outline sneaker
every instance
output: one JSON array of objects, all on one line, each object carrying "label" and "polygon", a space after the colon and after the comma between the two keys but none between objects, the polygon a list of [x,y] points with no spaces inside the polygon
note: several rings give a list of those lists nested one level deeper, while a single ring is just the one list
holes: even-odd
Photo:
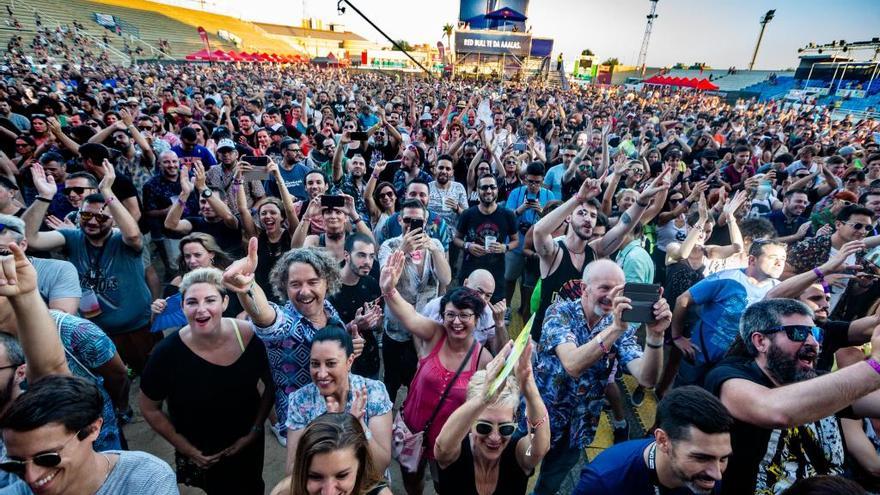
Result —
[{"label": "sneaker", "polygon": [[279,444],[284,447],[287,447],[287,429],[283,425],[277,424],[272,424],[271,427],[272,432]]},{"label": "sneaker", "polygon": [[628,425],[618,428],[614,428],[613,433],[613,440],[614,444],[622,443],[628,440],[629,432]]},{"label": "sneaker", "polygon": [[646,396],[646,392],[645,388],[640,385],[639,384],[633,392],[631,396],[631,401],[633,406],[637,407],[641,406]]}]

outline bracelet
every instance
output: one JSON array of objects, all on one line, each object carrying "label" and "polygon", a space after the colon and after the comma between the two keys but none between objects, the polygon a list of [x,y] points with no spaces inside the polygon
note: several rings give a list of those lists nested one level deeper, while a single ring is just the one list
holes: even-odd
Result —
[{"label": "bracelet", "polygon": [[529,421],[528,421],[531,433],[535,431],[543,425],[548,419],[548,415],[545,411],[545,413],[542,418],[535,423],[533,424]]},{"label": "bracelet", "polygon": [[185,200],[181,198],[178,196],[177,200],[178,204],[185,207],[187,204],[187,200]]},{"label": "bracelet", "polygon": [[869,358],[864,361],[867,363],[872,367],[874,371],[880,374],[880,363],[874,359],[873,358]]},{"label": "bracelet", "polygon": [[350,218],[350,222],[354,225],[356,225],[364,219],[359,216],[357,216],[353,218]]},{"label": "bracelet", "polygon": [[396,288],[392,288],[391,290],[382,294],[384,298],[389,298],[394,296],[397,292]]},{"label": "bracelet", "polygon": [[825,280],[823,272],[817,267],[811,269],[816,276],[819,282],[822,286],[825,294],[831,294],[831,288],[829,284]]},{"label": "bracelet", "polygon": [[597,337],[597,341],[598,345],[604,354],[609,354],[610,350],[606,347],[603,341],[600,337]]},{"label": "bracelet", "polygon": [[35,199],[35,200],[40,201],[46,203],[50,203],[54,200],[50,199],[48,199],[40,196],[36,196]]},{"label": "bracelet", "polygon": [[646,339],[646,346],[649,348],[656,349],[660,349],[663,347],[663,343],[662,340],[660,344],[654,344],[652,343]]}]

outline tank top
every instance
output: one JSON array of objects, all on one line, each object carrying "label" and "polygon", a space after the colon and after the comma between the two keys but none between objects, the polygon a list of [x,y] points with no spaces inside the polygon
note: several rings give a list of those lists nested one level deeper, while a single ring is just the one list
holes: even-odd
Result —
[{"label": "tank top", "polygon": [[682,227],[678,227],[674,224],[676,219],[674,219],[656,229],[657,238],[656,241],[656,248],[666,253],[666,246],[671,242],[682,242],[686,239],[687,233],[687,223]]},{"label": "tank top", "polygon": [[588,244],[585,245],[584,258],[584,265],[579,268],[573,264],[568,247],[564,243],[564,239],[557,239],[556,243],[558,248],[554,257],[562,255],[558,268],[541,281],[541,289],[540,302],[531,331],[532,338],[536,342],[540,342],[543,322],[546,310],[559,298],[568,299],[575,299],[581,297],[581,283],[583,266],[596,259],[596,254]]},{"label": "tank top", "polygon": [[[428,356],[420,359],[416,373],[410,385],[408,394],[403,409],[403,416],[408,427],[414,432],[423,430],[448,383],[459,369],[457,364],[453,370],[446,369],[439,358],[439,351],[445,343],[446,337],[445,332]],[[449,416],[466,401],[467,386],[471,377],[477,370],[482,349],[481,345],[477,343],[471,356],[471,364],[464,368],[453,385],[435,418],[425,438],[425,454],[430,459],[434,459],[433,444]]]},{"label": "tank top", "polygon": [[[439,469],[439,495],[477,495],[473,454],[469,435],[466,435],[461,444],[461,450],[458,459],[444,469]],[[516,495],[525,495],[527,488],[529,475],[524,472],[517,461],[516,452],[517,443],[521,436],[514,435],[503,450],[499,461],[497,483],[493,494]]]}]

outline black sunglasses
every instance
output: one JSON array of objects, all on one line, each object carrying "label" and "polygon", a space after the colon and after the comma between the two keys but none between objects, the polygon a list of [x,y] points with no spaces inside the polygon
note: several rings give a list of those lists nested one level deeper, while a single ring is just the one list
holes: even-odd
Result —
[{"label": "black sunglasses", "polygon": [[[475,430],[480,435],[489,435],[496,428],[496,424],[486,421],[477,421],[475,424]],[[511,422],[509,423],[501,423],[497,425],[498,433],[503,437],[511,437],[517,428],[516,423]]]},{"label": "black sunglasses", "polygon": [[80,431],[71,436],[56,452],[48,452],[39,454],[28,460],[23,460],[5,459],[0,462],[0,469],[7,472],[21,476],[25,473],[27,464],[32,462],[35,465],[48,468],[58,466],[62,460],[60,453],[71,441],[79,435]]},{"label": "black sunglasses", "polygon": [[816,326],[798,325],[785,325],[768,328],[760,332],[764,334],[770,334],[784,331],[787,337],[794,342],[805,342],[809,336],[813,335],[814,339],[820,344],[822,343],[824,333],[822,329]]},{"label": "black sunglasses", "polygon": [[69,195],[74,193],[78,195],[83,195],[86,190],[94,190],[94,188],[90,187],[77,187],[73,186],[75,187],[68,187],[63,190],[64,194],[69,196]]},{"label": "black sunglasses", "polygon": [[480,188],[480,190],[486,191],[490,190],[494,190],[498,189],[498,186],[496,185],[482,185],[478,187]]},{"label": "black sunglasses", "polygon": [[851,227],[856,230],[860,230],[869,231],[874,227],[870,224],[864,224],[857,222],[845,222],[845,224],[850,226]]}]

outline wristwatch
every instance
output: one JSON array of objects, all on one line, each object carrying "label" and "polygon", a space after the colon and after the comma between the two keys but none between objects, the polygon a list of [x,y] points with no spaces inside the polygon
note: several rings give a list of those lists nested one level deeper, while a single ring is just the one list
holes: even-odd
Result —
[{"label": "wristwatch", "polygon": [[206,188],[206,189],[202,191],[201,196],[202,198],[206,199],[210,198],[213,194],[213,192],[210,188]]}]

